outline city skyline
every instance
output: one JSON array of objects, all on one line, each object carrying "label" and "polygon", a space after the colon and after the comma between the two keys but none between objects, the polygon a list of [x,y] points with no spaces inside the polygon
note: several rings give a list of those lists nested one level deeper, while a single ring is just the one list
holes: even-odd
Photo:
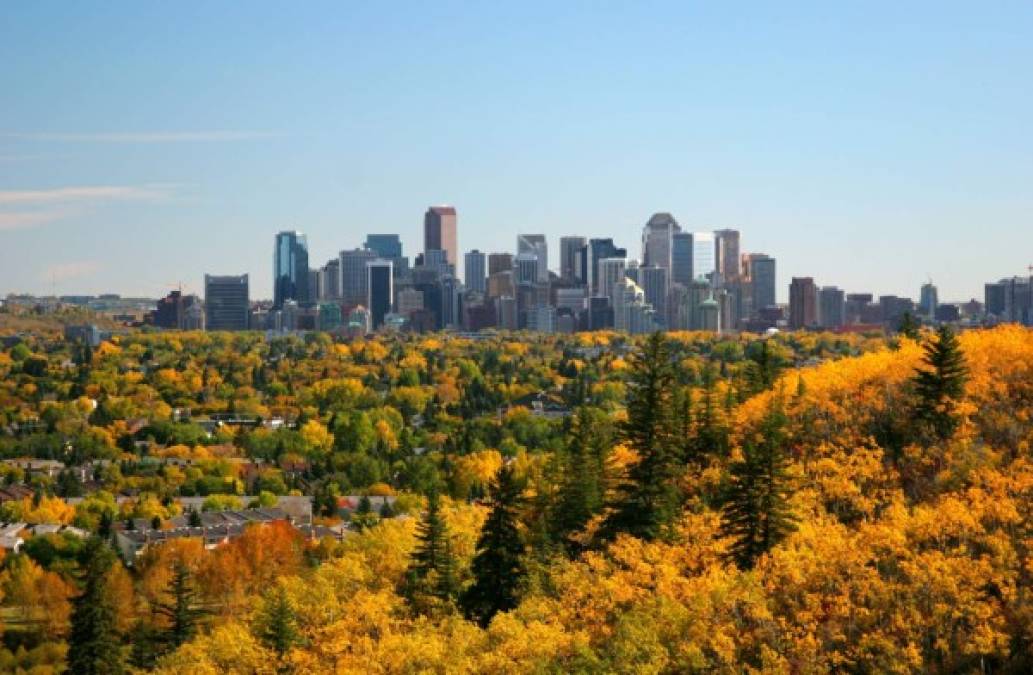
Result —
[{"label": "city skyline", "polygon": [[[420,249],[425,204],[451,203],[463,214],[458,250],[507,251],[516,233],[544,233],[555,264],[561,236],[590,232],[635,249],[644,215],[669,210],[689,232],[734,228],[750,234],[750,248],[777,256],[783,278],[804,274],[848,288],[912,295],[931,276],[946,301],[979,297],[984,280],[1024,272],[1033,259],[1032,137],[1027,131],[1033,97],[1021,74],[1033,68],[1033,6],[995,6],[867,4],[863,7],[689,7],[677,2],[600,11],[586,4],[392,9],[313,3],[297,9],[256,2],[244,18],[237,7],[178,8],[113,2],[101,7],[11,6],[6,13],[0,59],[19,66],[0,73],[0,86],[11,93],[0,112],[0,293],[118,293],[158,297],[179,283],[200,293],[204,272],[247,273],[260,296],[272,287],[267,233],[297,229],[309,235],[313,262],[361,244],[365,232],[398,232],[408,252]],[[435,32],[454,36],[426,51],[422,38]]]}]

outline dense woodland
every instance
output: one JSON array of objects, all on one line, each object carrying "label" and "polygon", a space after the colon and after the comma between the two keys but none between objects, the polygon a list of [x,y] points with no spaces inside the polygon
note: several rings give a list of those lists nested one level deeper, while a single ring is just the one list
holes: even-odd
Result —
[{"label": "dense woodland", "polygon": [[[597,672],[1014,672],[1033,671],[1032,532],[1033,331],[1008,326],[961,333],[914,329],[892,337],[795,333],[763,337],[676,333],[633,338],[619,334],[458,336],[391,335],[344,343],[322,333],[268,340],[260,334],[131,333],[91,349],[41,329],[7,343],[0,360],[0,457],[53,459],[90,470],[45,477],[4,465],[3,483],[30,485],[33,495],[0,504],[0,521],[67,523],[91,533],[34,536],[2,561],[3,671],[44,673]],[[240,538],[207,552],[198,540],[182,539],[151,547],[138,561],[120,561],[109,544],[112,530],[134,517],[163,522],[179,513],[176,496],[206,496],[205,508],[224,508],[242,495],[311,494],[319,521],[333,523],[340,494],[398,495],[394,514],[362,513],[344,540],[306,541],[288,524],[255,525]],[[209,435],[200,422],[222,412],[254,420],[283,419],[281,428],[225,426]],[[241,458],[259,461],[260,470],[243,476]]]}]

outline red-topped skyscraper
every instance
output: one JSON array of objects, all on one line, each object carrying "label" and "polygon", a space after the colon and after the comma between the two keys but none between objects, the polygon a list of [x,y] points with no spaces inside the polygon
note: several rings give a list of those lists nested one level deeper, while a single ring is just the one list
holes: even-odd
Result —
[{"label": "red-topped skyscraper", "polygon": [[453,265],[457,265],[458,257],[457,232],[457,219],[455,207],[450,206],[432,206],[426,211],[424,226],[424,253],[433,250],[441,250],[446,252],[447,262]]}]

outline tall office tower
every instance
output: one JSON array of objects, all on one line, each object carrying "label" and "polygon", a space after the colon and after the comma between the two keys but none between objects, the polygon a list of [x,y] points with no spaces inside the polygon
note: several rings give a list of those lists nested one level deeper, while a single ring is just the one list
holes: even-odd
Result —
[{"label": "tall office tower", "polygon": [[755,315],[763,309],[776,305],[776,262],[774,258],[762,253],[754,253],[743,256],[743,267],[742,271],[751,288],[751,311]]},{"label": "tall office tower", "polygon": [[622,257],[600,259],[598,268],[599,286],[598,295],[612,299],[613,295],[613,290],[616,284],[626,278],[626,259]]},{"label": "tall office tower", "polygon": [[488,255],[488,274],[493,275],[500,272],[504,272],[513,270],[513,255],[510,253],[492,253]]},{"label": "tall office tower", "polygon": [[819,323],[823,328],[832,329],[840,328],[846,323],[845,314],[845,292],[834,286],[821,287],[818,293],[818,313]]},{"label": "tall office tower", "polygon": [[210,331],[235,331],[248,329],[249,304],[249,280],[247,274],[236,276],[218,276],[205,274],[205,317],[206,329]]},{"label": "tall office tower", "polygon": [[446,252],[447,262],[453,265],[458,265],[457,222],[457,217],[455,208],[451,206],[432,206],[426,211],[424,226],[424,252],[435,250],[441,250]]},{"label": "tall office tower", "polygon": [[721,283],[723,284],[736,282],[741,277],[740,260],[740,232],[731,228],[714,231],[715,243],[715,258],[716,270]]},{"label": "tall office tower", "polygon": [[391,311],[393,296],[393,263],[389,260],[379,258],[367,261],[367,298],[366,305],[371,315],[371,325],[374,330],[383,325],[385,315]]},{"label": "tall office tower", "polygon": [[401,315],[407,317],[414,312],[424,309],[423,292],[414,288],[402,288],[397,292],[396,307],[396,312]]},{"label": "tall office tower", "polygon": [[309,267],[307,238],[302,232],[282,231],[276,235],[275,240],[273,281],[274,279],[274,309],[281,309],[285,300],[294,300],[299,303],[311,302],[309,290]]},{"label": "tall office tower", "polygon": [[462,313],[462,295],[463,287],[460,281],[453,276],[446,276],[441,279],[441,320],[443,328],[450,328],[460,326]]},{"label": "tall office tower", "polygon": [[329,260],[320,270],[320,280],[319,284],[320,292],[319,300],[333,300],[340,299],[341,295],[341,290],[340,257]]},{"label": "tall office tower", "polygon": [[817,322],[817,288],[812,277],[793,277],[790,286],[790,311],[789,326],[793,329],[800,329],[814,327]]},{"label": "tall office tower", "polygon": [[698,329],[703,331],[718,332],[722,331],[720,303],[712,297],[703,301],[699,307],[699,324]]},{"label": "tall office tower", "polygon": [[538,260],[538,281],[544,283],[549,281],[548,256],[548,249],[545,235],[541,234],[523,234],[517,236],[517,254],[531,254],[536,256]]},{"label": "tall office tower", "polygon": [[443,250],[436,250],[432,249],[426,251],[423,256],[423,265],[427,270],[431,270],[441,276],[455,274],[455,265],[448,261],[448,252]]},{"label": "tall office tower", "polygon": [[850,324],[858,324],[867,323],[866,316],[871,310],[873,299],[872,293],[853,293],[846,295],[845,306],[845,323]]},{"label": "tall office tower", "polygon": [[364,248],[368,249],[375,252],[378,258],[389,260],[402,257],[402,246],[399,235],[395,234],[367,234]]},{"label": "tall office tower", "polygon": [[695,232],[693,236],[693,272],[694,278],[705,278],[713,284],[715,282],[716,264],[715,258],[716,254],[716,247],[714,235],[710,232]]},{"label": "tall office tower", "polygon": [[464,281],[466,288],[470,291],[483,294],[487,291],[486,272],[486,254],[475,249],[465,254],[464,263]]},{"label": "tall office tower", "polygon": [[368,275],[366,268],[367,263],[377,258],[376,253],[368,249],[361,249],[357,248],[349,251],[341,251],[339,255],[340,283],[340,297],[343,304],[350,307],[367,303]]},{"label": "tall office tower", "polygon": [[669,288],[668,277],[668,269],[660,267],[647,266],[638,268],[638,283],[644,292],[646,301],[651,305],[660,319],[666,324],[668,307],[667,303]]},{"label": "tall office tower", "polygon": [[988,318],[998,321],[1020,323],[1027,326],[1033,326],[1033,274],[1029,277],[1015,277],[1002,279],[995,283],[986,283],[984,287],[985,314]]},{"label": "tall office tower", "polygon": [[517,285],[532,285],[538,282],[540,275],[539,271],[540,267],[540,260],[536,254],[524,252],[517,255],[514,261],[515,281]]},{"label": "tall office tower", "polygon": [[488,276],[487,293],[488,297],[497,298],[507,296],[515,298],[515,287],[514,272],[511,268],[510,270],[500,271],[492,274]]},{"label": "tall office tower", "polygon": [[672,237],[672,259],[670,280],[672,284],[688,285],[694,277],[693,270],[693,235],[689,232],[677,232]]},{"label": "tall office tower", "polygon": [[570,283],[579,281],[584,282],[581,277],[580,262],[580,250],[586,246],[586,238],[579,236],[565,236],[560,238],[560,275],[563,280]]},{"label": "tall office tower", "polygon": [[643,228],[642,239],[642,265],[657,267],[669,270],[672,268],[673,242],[673,236],[681,231],[680,226],[670,213],[654,213]]},{"label": "tall office tower", "polygon": [[892,295],[879,296],[879,306],[881,310],[881,319],[884,326],[895,329],[899,326],[904,314],[909,313],[913,313],[914,307],[914,303],[912,299],[908,298],[904,298]]},{"label": "tall office tower", "polygon": [[309,301],[312,305],[319,300],[323,291],[320,281],[320,270],[310,268],[308,272],[308,293]]},{"label": "tall office tower", "polygon": [[925,317],[931,319],[935,318],[936,309],[938,302],[938,289],[931,281],[921,286],[920,297],[920,312]]},{"label": "tall office tower", "polygon": [[601,261],[608,258],[627,258],[627,249],[615,247],[612,238],[589,239],[583,256],[585,280],[591,290],[591,295],[596,296],[603,295],[600,291],[600,273],[599,269]]}]

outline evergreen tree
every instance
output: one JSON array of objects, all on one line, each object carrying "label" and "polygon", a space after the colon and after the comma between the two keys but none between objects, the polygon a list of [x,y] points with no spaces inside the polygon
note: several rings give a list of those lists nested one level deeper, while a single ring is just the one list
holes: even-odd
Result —
[{"label": "evergreen tree", "polygon": [[498,612],[511,610],[517,606],[520,591],[526,572],[524,561],[525,548],[519,529],[519,510],[522,503],[522,486],[518,481],[511,466],[503,466],[490,487],[488,501],[490,512],[481,530],[471,568],[474,582],[462,595],[461,604],[465,615],[485,628]]},{"label": "evergreen tree", "polygon": [[774,407],[763,421],[760,431],[761,440],[758,444],[746,443],[743,448],[743,459],[730,467],[731,483],[722,515],[722,534],[735,540],[729,552],[731,558],[743,569],[752,568],[758,558],[777,544],[796,528],[796,519],[789,507],[788,501],[792,491],[788,470],[789,461],[784,449],[787,441],[785,430],[786,418],[780,407]]},{"label": "evergreen tree", "polygon": [[68,672],[74,675],[116,675],[125,671],[125,666],[121,640],[116,627],[116,609],[107,589],[107,574],[115,560],[113,553],[99,537],[92,537],[86,544],[82,553],[82,593],[74,599],[70,633],[68,641]]},{"label": "evergreen tree", "polygon": [[967,375],[967,368],[956,336],[949,326],[944,325],[938,330],[936,339],[928,342],[924,346],[923,368],[917,369],[913,381],[918,399],[914,416],[936,440],[944,441],[954,434],[959,422],[955,413],[956,404],[963,394]]},{"label": "evergreen tree", "polygon": [[600,512],[604,504],[605,488],[604,475],[606,458],[611,441],[611,432],[608,416],[597,409],[581,407],[573,415],[565,449],[560,458],[560,470],[558,490],[551,519],[552,540],[563,544],[569,554],[576,554],[582,547],[570,538],[572,534],[582,531],[594,515]]},{"label": "evergreen tree", "polygon": [[201,618],[205,612],[199,605],[197,589],[194,585],[191,571],[184,563],[176,561],[173,566],[173,572],[167,592],[170,597],[169,601],[157,604],[156,611],[167,618],[170,624],[163,639],[170,650],[174,650],[194,636]]},{"label": "evergreen tree", "polygon": [[716,377],[713,367],[708,364],[703,368],[700,407],[696,416],[696,426],[694,455],[699,460],[708,455],[722,457],[728,454],[729,447],[729,437],[728,430],[723,423],[720,414],[720,410],[716,400],[717,396]]},{"label": "evergreen tree", "polygon": [[920,339],[920,325],[916,320],[914,316],[910,311],[905,311],[898,321],[897,332],[911,339],[916,341]]},{"label": "evergreen tree", "polygon": [[770,388],[778,377],[782,365],[781,360],[771,347],[770,339],[761,339],[758,347],[753,347],[749,353],[750,364],[748,370],[749,385],[752,393],[757,393]]},{"label": "evergreen tree", "polygon": [[611,511],[599,532],[604,540],[611,539],[621,532],[645,539],[660,537],[678,517],[681,505],[681,496],[676,481],[679,469],[678,450],[672,427],[672,395],[674,380],[668,342],[658,331],[648,338],[641,351],[632,357],[626,405],[628,418],[619,426],[620,437],[638,456],[638,460],[628,470]]},{"label": "evergreen tree", "polygon": [[200,515],[196,509],[190,508],[188,516],[188,523],[189,527],[193,528],[197,528],[202,526],[202,520]]},{"label": "evergreen tree", "polygon": [[449,604],[455,599],[457,587],[454,557],[452,553],[447,526],[440,512],[440,497],[435,489],[428,496],[428,506],[417,532],[418,544],[411,558],[404,583],[403,593],[418,612],[425,612],[441,604]]},{"label": "evergreen tree", "polygon": [[136,668],[143,670],[153,669],[159,654],[159,645],[160,637],[155,629],[141,620],[137,620],[128,637],[131,647],[129,663]]},{"label": "evergreen tree", "polygon": [[300,642],[300,634],[298,630],[296,613],[284,586],[279,584],[275,589],[265,594],[262,603],[256,623],[257,637],[269,648],[275,651],[281,658],[294,646]]}]

